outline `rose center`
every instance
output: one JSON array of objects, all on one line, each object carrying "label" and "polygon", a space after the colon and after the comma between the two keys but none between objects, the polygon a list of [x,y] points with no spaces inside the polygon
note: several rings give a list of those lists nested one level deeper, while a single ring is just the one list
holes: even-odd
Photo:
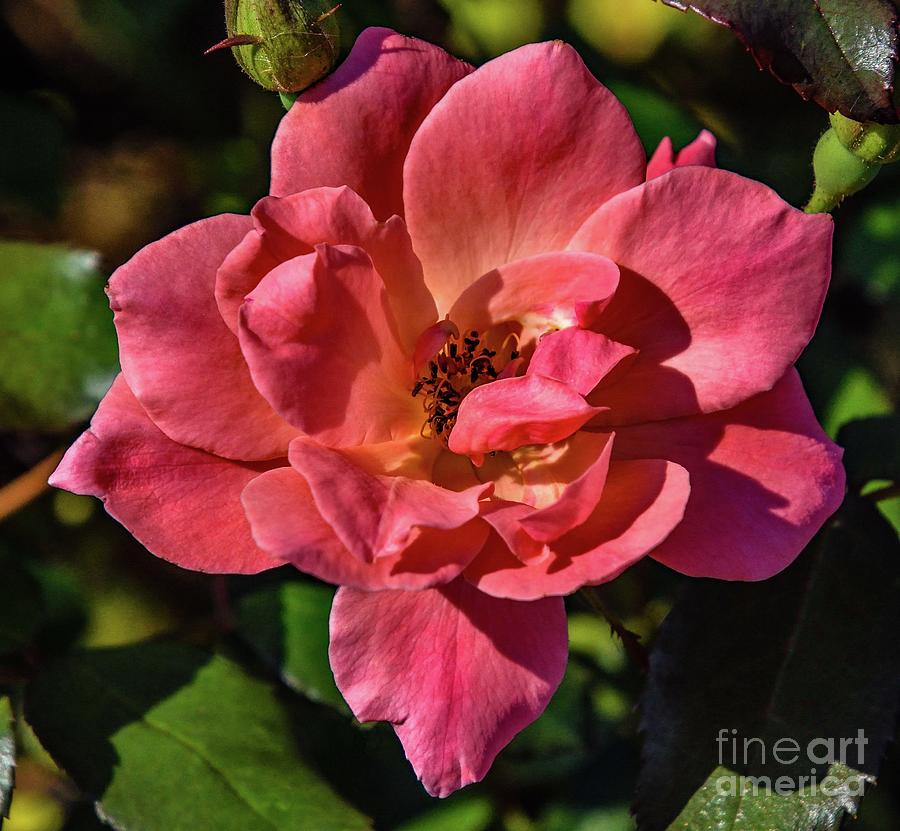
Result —
[{"label": "rose center", "polygon": [[498,349],[492,349],[478,331],[472,330],[458,336],[452,333],[442,348],[428,364],[425,373],[418,378],[412,390],[412,397],[422,397],[426,418],[422,430],[422,435],[429,438],[439,438],[446,442],[456,422],[459,405],[466,394],[476,387],[497,379],[508,364],[520,356],[515,347],[518,339],[507,337]]}]

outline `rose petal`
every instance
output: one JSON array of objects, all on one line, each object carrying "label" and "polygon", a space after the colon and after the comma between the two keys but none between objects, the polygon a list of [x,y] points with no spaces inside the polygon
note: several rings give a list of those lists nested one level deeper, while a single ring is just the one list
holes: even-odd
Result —
[{"label": "rose petal", "polygon": [[482,331],[509,321],[519,322],[524,328],[523,341],[538,336],[551,328],[565,328],[580,323],[591,323],[583,317],[595,317],[615,292],[619,279],[618,267],[608,258],[583,252],[558,252],[531,257],[504,265],[484,275],[465,289],[450,309],[450,318],[464,330],[471,329]]},{"label": "rose petal", "polygon": [[489,527],[477,518],[450,533],[424,529],[405,550],[393,556],[379,557],[369,564],[350,553],[318,511],[309,486],[303,477],[292,468],[280,468],[256,477],[244,490],[242,499],[257,545],[273,556],[291,563],[299,570],[330,583],[368,591],[391,589],[416,591],[453,580],[483,547]]},{"label": "rose petal", "polygon": [[593,78],[574,49],[558,41],[525,46],[491,61],[455,85],[424,121],[411,145],[404,170],[406,214],[413,243],[442,317],[466,287],[488,271],[511,261],[565,248],[574,233],[596,208],[611,197],[643,181],[646,158],[626,112],[612,94]]},{"label": "rose petal", "polygon": [[[482,466],[475,468],[466,462],[478,481],[493,483],[495,498],[524,503],[540,509],[553,505],[560,500],[568,487],[590,471],[604,453],[611,434],[580,430],[567,439],[550,445],[530,445],[508,453],[502,452],[489,455]],[[454,458],[463,458],[449,454]]]},{"label": "rose petal", "polygon": [[289,457],[292,465],[309,484],[316,505],[323,518],[334,530],[336,535],[354,556],[367,563],[401,553],[416,539],[420,529],[429,528],[439,531],[454,531],[479,516],[479,499],[489,494],[492,486],[480,484],[461,492],[445,489],[423,479],[412,479],[401,476],[377,476],[367,472],[340,453],[306,439],[297,439],[291,445]]},{"label": "rose petal", "polygon": [[[594,511],[602,496],[608,474],[614,439],[614,435],[578,433],[573,439],[573,449],[593,460],[581,474],[568,482],[562,495],[556,502],[539,509],[520,520],[522,527],[534,539],[545,542],[552,542],[587,520]],[[569,472],[564,463],[556,466],[556,475],[564,475]]]},{"label": "rose petal", "polygon": [[120,375],[104,398],[87,431],[71,447],[50,480],[51,486],[101,498],[108,513],[124,525],[150,552],[183,568],[212,573],[255,573],[283,564],[278,559],[262,552],[254,543],[240,503],[240,494],[246,484],[271,467],[273,463],[237,463],[172,442],[150,420]]},{"label": "rose petal", "polygon": [[[545,544],[559,538],[587,520],[594,511],[601,498],[607,477],[613,445],[613,434],[578,432],[568,441],[566,451],[530,465],[525,459],[520,461],[521,493],[517,494],[523,499],[544,497],[552,482],[560,492],[557,498],[537,508],[536,503],[526,503],[498,498],[482,504],[482,515],[506,543],[512,553],[524,562],[529,563],[549,557],[552,550]],[[501,481],[499,489],[510,493],[512,489],[508,481]]]},{"label": "rose petal", "polygon": [[639,461],[612,462],[599,504],[587,520],[550,544],[550,556],[526,565],[512,555],[503,541],[494,534],[465,572],[465,577],[482,591],[497,597],[528,600],[549,596],[570,594],[585,585],[594,585],[612,580],[662,542],[682,518],[690,491],[687,471],[675,464],[659,460],[643,459]]},{"label": "rose petal", "polygon": [[550,333],[541,338],[527,370],[528,374],[535,374],[561,381],[584,395],[588,395],[606,375],[624,359],[638,352],[634,348],[614,341],[604,335],[576,327],[572,327],[556,332]]},{"label": "rose petal", "polygon": [[450,435],[448,446],[455,453],[468,456],[477,464],[481,464],[484,454],[494,451],[511,451],[528,444],[550,444],[566,439],[600,411],[588,405],[580,394],[564,383],[537,375],[527,375],[495,381],[473,389],[462,401],[458,410],[458,419]]},{"label": "rose petal", "polygon": [[111,276],[108,292],[118,334],[122,369],[129,386],[155,424],[174,441],[234,459],[263,459],[284,456],[290,441],[298,432],[275,413],[254,386],[237,340],[220,317],[214,298],[215,275],[220,262],[249,230],[250,218],[224,215],[192,224],[144,248]]},{"label": "rose petal", "polygon": [[451,337],[459,338],[460,334],[459,328],[449,320],[444,320],[427,327],[417,339],[413,355],[413,369],[416,377],[422,372],[425,366],[444,346]]},{"label": "rose petal", "polygon": [[442,797],[483,778],[499,751],[521,730],[541,714],[563,677],[567,658],[567,631],[564,605],[558,598],[523,604],[486,597],[461,579],[441,588],[426,591],[365,593],[346,589],[339,590],[332,610],[330,660],[338,686],[359,721],[385,720],[392,723],[416,772],[429,794]]},{"label": "rose petal", "polygon": [[334,447],[405,438],[420,431],[423,415],[421,405],[410,394],[412,378],[411,358],[400,346],[383,282],[363,249],[346,246],[319,246],[316,253],[285,262],[269,274],[248,297],[242,309],[240,341],[256,385],[279,414],[306,434]]},{"label": "rose petal", "polygon": [[284,198],[268,197],[257,203],[252,212],[254,227],[224,261],[218,271],[216,282],[216,299],[223,318],[234,333],[238,332],[240,307],[246,297],[268,273],[287,260],[310,253],[320,244],[360,246],[368,253],[382,278],[398,323],[402,341],[410,348],[419,332],[437,318],[434,302],[424,283],[421,267],[412,250],[404,222],[396,216],[385,222],[377,221],[368,205],[348,187],[311,189]]},{"label": "rose petal", "polygon": [[572,244],[576,248],[597,251],[616,261],[622,271],[620,286],[596,327],[615,340],[637,347],[641,351],[616,381],[600,387],[591,399],[611,407],[602,423],[636,423],[728,408],[776,383],[809,341],[818,319],[830,276],[832,220],[825,215],[808,215],[791,207],[767,187],[722,170],[685,166],[610,200],[585,224]]},{"label": "rose petal", "polygon": [[500,537],[514,556],[526,563],[542,559],[550,554],[547,546],[528,534],[521,521],[536,511],[534,507],[523,503],[500,500],[492,500],[482,505],[482,516]]},{"label": "rose petal", "polygon": [[646,177],[648,181],[681,166],[696,165],[716,168],[715,152],[717,143],[714,135],[707,130],[702,130],[694,141],[687,145],[675,156],[671,139],[667,136],[662,140],[648,163]]},{"label": "rose petal", "polygon": [[766,580],[789,565],[843,500],[845,476],[840,461],[842,451],[828,439],[816,421],[795,370],[791,369],[775,388],[725,412],[618,429],[615,454],[633,457],[664,455],[687,468],[691,477],[691,496],[683,521],[651,556],[687,575],[736,580]]},{"label": "rose petal", "polygon": [[433,45],[382,28],[370,28],[360,33],[349,56],[331,75],[300,96],[283,119],[272,147],[272,194],[280,197],[315,187],[348,185],[368,203],[377,217],[385,219],[395,214],[403,216],[402,169],[411,139],[424,118],[454,83],[473,70]]}]

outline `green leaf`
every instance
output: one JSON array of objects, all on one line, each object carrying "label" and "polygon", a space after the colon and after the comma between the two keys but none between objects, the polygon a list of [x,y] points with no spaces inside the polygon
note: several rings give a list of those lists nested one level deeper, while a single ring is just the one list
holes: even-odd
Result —
[{"label": "green leaf", "polygon": [[748,777],[742,777],[724,767],[717,768],[670,827],[669,831],[756,831],[772,828],[781,831],[838,831],[845,814],[855,815],[865,787],[872,779],[839,763],[828,770],[826,787],[804,787],[792,792],[780,794],[761,789]]},{"label": "green leaf", "polygon": [[5,271],[0,285],[0,429],[58,431],[87,418],[109,386],[117,369],[115,332],[103,289],[104,281],[97,268],[97,254],[81,251],[73,251],[60,246],[15,242],[0,242],[0,257]]},{"label": "green leaf", "polygon": [[15,781],[15,769],[16,749],[13,731],[13,715],[9,697],[0,697],[0,827],[2,827],[4,817],[8,817]]},{"label": "green leaf", "polygon": [[626,108],[648,155],[652,154],[662,139],[667,136],[671,138],[674,146],[679,149],[694,140],[702,125],[669,97],[645,86],[621,80],[614,79],[609,82],[609,87]]},{"label": "green leaf", "polygon": [[882,479],[900,483],[900,416],[886,416],[858,420],[846,424],[838,434],[837,443],[845,449],[844,462],[849,482],[855,485],[862,485],[873,479]]},{"label": "green leaf", "polygon": [[250,592],[237,600],[236,611],[238,634],[274,669],[288,686],[314,700],[328,704],[345,713],[350,712],[335,684],[328,660],[329,616],[335,589],[319,584],[293,580]]},{"label": "green leaf", "polygon": [[397,831],[462,831],[486,831],[493,819],[494,811],[491,801],[485,797],[471,797],[464,793],[449,802],[443,802],[440,806],[429,811],[402,825]]},{"label": "green leaf", "polygon": [[540,831],[634,831],[635,824],[627,805],[596,808],[577,807],[568,804],[552,806],[539,826]]},{"label": "green leaf", "polygon": [[298,746],[298,730],[270,686],[248,675],[232,661],[181,644],[150,642],[131,646],[79,651],[46,667],[26,689],[26,716],[44,747],[81,788],[96,799],[99,816],[115,827],[148,831],[194,831],[200,827],[224,831],[310,828],[339,831],[369,828],[368,821],[336,795],[307,765]]},{"label": "green leaf", "polygon": [[[724,765],[744,775],[790,776],[796,780],[814,769],[821,777],[828,765],[838,760],[866,774],[875,774],[894,731],[900,687],[900,603],[900,544],[894,531],[868,501],[851,495],[830,525],[785,572],[761,584],[691,580],[661,628],[642,702],[643,761],[636,802],[640,828],[654,831],[667,827],[717,766]],[[868,745],[846,744],[844,758],[827,759],[828,745],[809,747],[818,738],[840,750],[840,739],[858,738],[862,730]],[[773,745],[781,738],[795,741],[801,749],[796,759],[782,747],[780,760],[773,757]],[[775,822],[753,828],[780,828]]]},{"label": "green leaf", "polygon": [[845,424],[854,420],[890,414],[893,406],[888,393],[869,368],[861,365],[851,366],[844,373],[825,410],[823,418],[823,425],[828,433],[834,437]]},{"label": "green leaf", "polygon": [[682,10],[691,9],[715,22],[733,29],[752,53],[761,67],[769,69],[777,79],[792,86],[806,99],[813,99],[830,112],[837,110],[856,121],[898,122],[898,109],[892,100],[898,43],[897,8],[888,0],[766,0],[661,0],[666,4]]}]

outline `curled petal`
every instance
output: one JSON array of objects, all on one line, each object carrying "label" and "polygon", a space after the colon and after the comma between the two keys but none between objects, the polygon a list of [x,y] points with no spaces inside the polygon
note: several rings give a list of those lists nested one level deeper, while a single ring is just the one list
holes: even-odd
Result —
[{"label": "curled petal", "polygon": [[101,404],[88,429],[70,449],[49,481],[51,485],[77,493],[101,497],[108,513],[120,522],[152,553],[184,568],[211,573],[257,573],[283,563],[256,547],[239,501],[244,487],[277,463],[240,463],[221,458],[173,442],[151,422],[120,374]]},{"label": "curled petal", "polygon": [[528,444],[551,444],[562,440],[571,435],[602,410],[589,405],[579,393],[564,383],[537,375],[527,375],[495,381],[474,389],[463,399],[458,411],[458,419],[450,434],[449,449],[455,453],[468,456],[480,466],[486,453],[494,451],[511,451]]},{"label": "curled petal", "polygon": [[526,604],[490,598],[460,579],[440,588],[417,592],[360,592],[341,588],[332,608],[330,659],[337,685],[360,721],[391,721],[415,770],[429,794],[442,797],[483,778],[499,751],[521,730],[540,715],[563,677],[567,659],[567,630],[564,603],[557,597]]},{"label": "curled petal", "polygon": [[422,408],[410,395],[411,361],[398,342],[395,324],[382,280],[365,252],[358,248],[319,246],[316,253],[293,259],[273,270],[246,299],[242,312],[240,341],[256,385],[282,416],[306,434],[332,446],[350,446],[363,443],[388,441],[412,435],[421,428]]},{"label": "curled petal", "polygon": [[310,575],[334,584],[367,591],[391,589],[417,591],[454,580],[483,546],[489,527],[477,518],[448,533],[426,528],[401,552],[366,562],[350,552],[318,509],[308,483],[295,469],[288,467],[270,471],[251,481],[243,491],[242,500],[256,542],[262,550]]},{"label": "curled petal", "polygon": [[[593,460],[578,477],[568,482],[560,498],[555,502],[535,511],[521,520],[522,527],[532,538],[550,543],[584,522],[591,516],[601,498],[607,480],[614,439],[613,435],[579,433],[573,439],[573,446]],[[567,469],[561,463],[556,470],[556,475],[565,475]]]},{"label": "curled petal", "polygon": [[443,320],[427,328],[417,340],[413,356],[413,369],[416,376],[420,374],[425,366],[444,346],[451,337],[459,338],[460,334],[459,328],[450,320]]},{"label": "curled petal", "polygon": [[501,500],[492,500],[482,505],[482,515],[515,556],[526,563],[540,560],[549,555],[548,547],[530,535],[523,526],[522,520],[535,512],[533,507],[526,504]]},{"label": "curled petal", "polygon": [[613,579],[660,544],[678,524],[683,516],[690,492],[688,473],[678,465],[660,460],[612,462],[599,504],[586,521],[549,544],[549,556],[526,564],[512,555],[504,542],[496,534],[490,537],[487,544],[463,574],[483,592],[499,597],[528,600],[549,596],[570,594],[582,586],[602,583]]},{"label": "curled petal", "polygon": [[561,331],[550,333],[541,338],[528,367],[528,374],[536,374],[562,381],[583,395],[588,395],[607,374],[627,357],[636,354],[637,350],[624,344],[618,343],[601,334],[585,329],[570,327]]},{"label": "curled petal", "polygon": [[548,556],[550,550],[546,544],[561,537],[588,519],[600,501],[608,474],[614,436],[610,434],[581,431],[555,447],[525,448],[515,453],[494,456],[477,472],[486,481],[493,481],[496,498],[481,504],[482,515],[520,560],[527,562]]},{"label": "curled petal", "polygon": [[411,348],[414,337],[437,317],[434,302],[424,283],[421,267],[413,252],[404,222],[395,216],[384,222],[377,221],[369,207],[354,191],[346,187],[311,189],[282,198],[268,197],[259,201],[252,210],[253,228],[244,239],[226,258],[218,270],[216,280],[216,301],[223,318],[232,331],[238,333],[240,308],[244,300],[268,273],[284,262],[313,252],[319,244],[359,246],[366,251],[383,280],[405,345]]},{"label": "curled petal", "polygon": [[318,510],[334,530],[336,535],[352,554],[367,563],[399,554],[416,540],[421,529],[427,528],[439,531],[454,531],[479,516],[479,500],[490,493],[492,486],[480,484],[461,492],[445,489],[423,479],[412,479],[401,476],[378,476],[367,472],[339,452],[324,447],[309,439],[297,439],[291,445],[289,457],[292,465],[308,483]]}]

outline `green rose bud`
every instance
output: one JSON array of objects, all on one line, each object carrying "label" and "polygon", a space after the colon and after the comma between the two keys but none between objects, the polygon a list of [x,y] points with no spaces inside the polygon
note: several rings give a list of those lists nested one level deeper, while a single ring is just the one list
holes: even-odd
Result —
[{"label": "green rose bud", "polygon": [[856,122],[838,113],[829,116],[832,127],[843,145],[855,155],[865,161],[871,163],[883,164],[897,161],[900,157],[900,125],[888,125],[873,123],[862,123]]},{"label": "green rose bud", "polygon": [[813,195],[805,209],[808,213],[829,212],[839,205],[844,198],[857,192],[870,183],[880,170],[880,164],[867,162],[846,148],[834,129],[828,129],[820,139],[814,152],[813,163],[815,178],[815,189]]},{"label": "green rose bud", "polygon": [[284,94],[301,91],[327,75],[335,65],[338,53],[339,27],[335,13],[339,7],[331,0],[225,0],[226,25],[228,37],[207,52],[230,47],[239,65],[255,81],[266,89]]}]

